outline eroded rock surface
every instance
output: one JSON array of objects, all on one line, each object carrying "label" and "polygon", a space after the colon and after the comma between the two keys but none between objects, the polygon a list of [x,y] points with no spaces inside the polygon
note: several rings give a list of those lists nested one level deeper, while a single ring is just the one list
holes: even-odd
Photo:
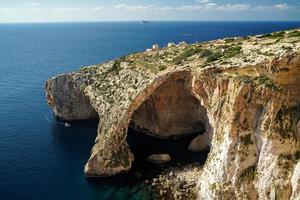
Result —
[{"label": "eroded rock surface", "polygon": [[109,176],[128,171],[134,158],[126,142],[127,130],[130,123],[160,137],[178,136],[205,128],[205,145],[210,146],[210,153],[201,173],[196,174],[198,182],[197,199],[299,199],[300,186],[299,181],[300,133],[300,30],[291,30],[277,33],[241,38],[233,38],[189,45],[182,44],[158,50],[130,55],[107,63],[83,68],[78,71],[49,79],[46,86],[48,102],[57,116],[66,119],[84,119],[95,116],[94,109],[100,118],[97,137],[89,159],[85,167],[86,176]]},{"label": "eroded rock surface", "polygon": [[172,160],[171,159],[171,158],[169,154],[153,154],[149,156],[148,156],[147,160],[154,163],[159,164],[164,164]]}]

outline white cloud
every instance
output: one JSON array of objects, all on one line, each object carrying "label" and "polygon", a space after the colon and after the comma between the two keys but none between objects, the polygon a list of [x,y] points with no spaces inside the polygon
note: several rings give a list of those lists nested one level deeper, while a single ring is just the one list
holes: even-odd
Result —
[{"label": "white cloud", "polygon": [[290,5],[283,3],[283,4],[267,5],[258,5],[252,8],[253,11],[262,11],[260,12],[267,11],[286,10],[292,8],[297,8]]},{"label": "white cloud", "polygon": [[227,5],[222,5],[218,7],[218,10],[233,11],[243,11],[248,10],[252,7],[248,4],[225,4]]},{"label": "white cloud", "polygon": [[276,4],[275,3],[274,8],[280,10],[285,10],[289,8],[289,6],[285,3],[281,3],[283,4]]},{"label": "white cloud", "polygon": [[209,2],[209,3],[193,5],[183,5],[176,8],[179,10],[191,10],[208,11],[243,11],[248,10],[252,7],[248,4],[219,4],[211,2]]},{"label": "white cloud", "polygon": [[129,5],[125,4],[118,4],[113,7],[116,9],[122,9],[127,7]]},{"label": "white cloud", "polygon": [[133,5],[121,4],[117,4],[119,5],[115,5],[114,8],[115,9],[122,9],[132,11],[145,11],[150,9],[154,9],[158,7],[154,7],[153,5]]},{"label": "white cloud", "polygon": [[163,7],[158,7],[158,10],[166,11],[175,9],[171,6],[165,6]]},{"label": "white cloud", "polygon": [[102,6],[97,6],[92,9],[94,10],[102,10],[106,9]]},{"label": "white cloud", "polygon": [[17,11],[20,9],[16,8],[8,7],[3,7],[5,8],[0,8],[0,11],[7,12]]},{"label": "white cloud", "polygon": [[27,5],[34,6],[39,6],[40,4],[40,2],[31,2]]},{"label": "white cloud", "polygon": [[35,12],[44,10],[44,8],[39,6],[39,7],[28,8],[26,9],[21,9],[24,11]]},{"label": "white cloud", "polygon": [[18,8],[8,7],[0,8],[0,12],[18,12],[16,11],[21,12],[35,12],[44,10],[44,8],[39,6],[40,7],[25,8]]},{"label": "white cloud", "polygon": [[80,9],[75,7],[57,7],[53,8],[54,11],[67,12],[75,12],[73,11],[77,12],[75,11],[80,11]]},{"label": "white cloud", "polygon": [[147,11],[164,13],[165,12],[187,11],[196,12],[232,12],[255,11],[263,12],[266,11],[277,11],[289,9],[296,8],[296,6],[290,5],[283,3],[271,5],[254,5],[252,6],[248,4],[227,4],[217,3],[212,0],[195,0],[190,4],[184,4],[177,6],[172,6],[164,5],[166,6],[147,5],[143,5],[123,4],[119,4],[110,6],[106,5],[99,5],[92,7],[53,7],[43,8],[38,0],[34,0],[26,5],[28,6],[23,8],[21,7],[6,7],[0,8],[0,12],[11,12],[11,13],[19,11],[19,12],[24,11],[33,12],[45,10],[59,12],[86,12],[95,11],[93,12],[102,11],[112,11],[112,12],[117,10],[121,12],[147,12]]},{"label": "white cloud", "polygon": [[198,0],[195,2],[200,3],[208,3],[212,0]]}]

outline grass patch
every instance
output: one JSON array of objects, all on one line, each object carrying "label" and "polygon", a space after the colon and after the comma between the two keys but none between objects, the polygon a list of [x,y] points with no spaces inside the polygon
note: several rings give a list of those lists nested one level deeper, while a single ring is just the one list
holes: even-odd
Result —
[{"label": "grass patch", "polygon": [[121,69],[121,63],[126,61],[126,57],[124,56],[121,57],[115,60],[112,66],[108,71],[108,73],[114,72],[118,73]]},{"label": "grass patch", "polygon": [[211,52],[211,54],[207,56],[206,62],[208,63],[211,62],[218,60],[222,57],[222,56],[221,52],[217,51],[218,52]]},{"label": "grass patch", "polygon": [[224,40],[226,44],[227,43],[230,43],[236,40],[233,38],[229,38]]},{"label": "grass patch", "polygon": [[255,87],[256,86],[264,85],[264,86],[273,90],[276,91],[280,90],[280,88],[273,80],[266,76],[257,76],[259,77],[254,77],[253,81],[254,80]]},{"label": "grass patch", "polygon": [[202,58],[204,57],[208,57],[212,55],[214,53],[211,50],[207,49],[198,48],[192,47],[188,47],[188,48],[184,50],[181,54],[173,59],[173,62],[176,64],[180,64],[187,60],[190,57],[197,54]]},{"label": "grass patch", "polygon": [[252,84],[256,87],[263,85],[264,86],[273,90],[274,91],[279,91],[280,89],[280,88],[273,80],[266,76],[250,77],[252,76],[244,75],[239,75],[235,77],[233,77],[237,80],[243,83],[248,84]]},{"label": "grass patch", "polygon": [[242,47],[240,46],[232,46],[234,47],[230,47],[226,49],[225,48],[224,55],[225,53],[224,58],[230,58],[235,56],[236,55],[241,53]]},{"label": "grass patch", "polygon": [[152,73],[158,73],[159,70],[157,69],[156,65],[153,64],[146,61],[147,60],[140,59],[138,60],[136,60],[136,64],[141,66],[142,67],[149,69]]},{"label": "grass patch", "polygon": [[282,47],[284,50],[291,51],[293,48],[289,46],[282,46]]},{"label": "grass patch", "polygon": [[296,124],[300,119],[300,103],[299,105],[290,107],[284,106],[278,111],[275,117],[275,121],[273,129],[272,133],[273,132],[277,133],[284,139],[291,139],[295,141],[299,141],[299,137],[297,134],[297,124]]},{"label": "grass patch", "polygon": [[173,59],[173,62],[176,64],[180,64],[186,60],[188,60],[186,59],[198,53],[201,49],[199,49],[192,47],[188,47],[190,48],[185,49],[181,54]]},{"label": "grass patch", "polygon": [[247,84],[252,84],[253,82],[253,81],[252,77],[251,77],[247,75],[240,75],[242,76],[237,76],[236,79],[241,82]]},{"label": "grass patch", "polygon": [[288,37],[300,37],[300,31],[296,30],[293,30],[295,31],[292,31],[288,33]]},{"label": "grass patch", "polygon": [[285,35],[285,31],[281,31],[281,32],[270,33],[259,36],[258,38],[268,38],[272,39],[283,38]]},{"label": "grass patch", "polygon": [[163,65],[159,65],[158,68],[159,71],[163,71],[163,70],[167,69],[167,66]]}]

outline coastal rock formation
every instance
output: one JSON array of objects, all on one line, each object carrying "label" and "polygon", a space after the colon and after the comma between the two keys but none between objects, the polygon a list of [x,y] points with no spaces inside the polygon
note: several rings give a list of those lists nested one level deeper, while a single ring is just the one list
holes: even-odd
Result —
[{"label": "coastal rock formation", "polygon": [[52,108],[55,115],[65,120],[82,120],[89,119],[97,117],[97,114],[95,110],[91,105],[87,96],[84,95],[80,90],[80,82],[75,82],[73,78],[73,74],[64,74],[52,78],[51,81],[47,81],[46,85],[47,97],[47,102]]},{"label": "coastal rock formation", "polygon": [[197,137],[193,139],[188,147],[189,150],[191,151],[195,151],[195,152],[199,151],[203,151],[208,150],[208,145],[206,145],[210,142],[206,141],[211,139],[206,137],[209,135],[206,132],[201,135],[198,135]]},{"label": "coastal rock formation", "polygon": [[169,154],[154,154],[150,155],[147,159],[148,161],[158,164],[163,164],[168,162],[171,161],[171,158]]},{"label": "coastal rock formation", "polygon": [[[81,68],[75,72],[51,78],[46,82],[47,99],[56,116],[68,120],[93,118],[97,112],[99,119],[98,135],[85,168],[86,176],[110,176],[128,171],[134,158],[126,141],[128,126],[143,130],[158,137],[177,137],[196,132],[205,132],[205,141],[197,144],[210,147],[210,153],[201,173],[197,173],[197,199],[291,199],[295,200],[300,198],[300,98],[300,30],[291,30],[269,34],[239,38],[232,38],[189,45],[183,44],[154,51],[129,55],[104,64]],[[198,147],[194,140],[191,145]]]}]

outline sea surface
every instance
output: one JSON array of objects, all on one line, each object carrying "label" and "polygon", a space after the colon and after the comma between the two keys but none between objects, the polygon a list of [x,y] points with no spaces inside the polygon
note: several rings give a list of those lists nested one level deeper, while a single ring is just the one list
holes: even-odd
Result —
[{"label": "sea surface", "polygon": [[155,43],[165,47],[169,41],[177,42],[184,41],[191,43],[232,36],[244,36],[300,27],[300,22],[152,22],[145,24],[137,22],[104,22],[100,23],[56,23],[34,24],[0,24],[0,200],[34,199],[99,199],[151,199],[147,187],[126,176],[109,179],[101,179],[91,180],[84,178],[83,167],[87,160],[96,136],[97,121],[91,121],[71,123],[71,127],[66,127],[56,122],[45,100],[44,84],[47,78],[60,73],[69,72],[80,67],[103,62],[134,52],[144,51]]}]

